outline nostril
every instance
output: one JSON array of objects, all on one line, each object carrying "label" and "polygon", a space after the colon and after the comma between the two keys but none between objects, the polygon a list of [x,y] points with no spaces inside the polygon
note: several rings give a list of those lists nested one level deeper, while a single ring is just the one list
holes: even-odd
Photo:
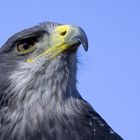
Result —
[{"label": "nostril", "polygon": [[65,36],[67,32],[66,30],[60,33],[62,36]]}]

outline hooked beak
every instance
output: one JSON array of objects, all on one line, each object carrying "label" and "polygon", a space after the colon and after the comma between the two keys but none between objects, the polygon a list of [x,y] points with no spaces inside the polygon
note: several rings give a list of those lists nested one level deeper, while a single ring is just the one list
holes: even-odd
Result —
[{"label": "hooked beak", "polygon": [[68,44],[68,48],[71,46],[80,46],[81,43],[85,51],[88,51],[88,40],[86,35],[83,29],[77,26],[67,25],[60,25],[62,26],[57,26],[55,30],[59,33],[61,38],[63,37],[63,40],[66,45],[66,43]]}]

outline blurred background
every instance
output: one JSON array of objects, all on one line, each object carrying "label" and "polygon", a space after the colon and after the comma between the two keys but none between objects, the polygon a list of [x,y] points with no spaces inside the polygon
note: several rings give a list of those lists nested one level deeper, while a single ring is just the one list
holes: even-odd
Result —
[{"label": "blurred background", "polygon": [[16,0],[9,1],[9,0],[0,1],[0,46],[2,46],[9,37],[18,31],[32,26],[45,21],[51,21],[61,23],[79,25],[85,30],[89,40],[89,50],[86,54],[81,46],[79,50],[78,55],[80,63],[78,65],[78,88],[81,94],[106,121],[110,126],[126,140],[140,140],[140,1],[138,0],[68,0],[70,1],[62,0],[26,0],[22,1]]}]

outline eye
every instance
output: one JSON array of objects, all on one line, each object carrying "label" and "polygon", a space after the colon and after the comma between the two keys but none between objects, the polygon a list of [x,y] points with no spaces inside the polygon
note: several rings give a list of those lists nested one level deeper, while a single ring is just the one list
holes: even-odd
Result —
[{"label": "eye", "polygon": [[25,54],[30,52],[34,50],[36,46],[36,41],[32,40],[24,40],[22,41],[18,43],[17,43],[16,47],[16,51],[21,54]]}]

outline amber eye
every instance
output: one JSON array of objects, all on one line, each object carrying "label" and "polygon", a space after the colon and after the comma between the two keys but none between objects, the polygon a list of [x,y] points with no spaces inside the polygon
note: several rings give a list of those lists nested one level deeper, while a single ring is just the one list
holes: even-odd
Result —
[{"label": "amber eye", "polygon": [[30,52],[34,50],[36,45],[36,42],[31,40],[23,40],[25,41],[21,41],[21,42],[17,44],[16,48],[17,52],[21,54],[25,54]]}]

